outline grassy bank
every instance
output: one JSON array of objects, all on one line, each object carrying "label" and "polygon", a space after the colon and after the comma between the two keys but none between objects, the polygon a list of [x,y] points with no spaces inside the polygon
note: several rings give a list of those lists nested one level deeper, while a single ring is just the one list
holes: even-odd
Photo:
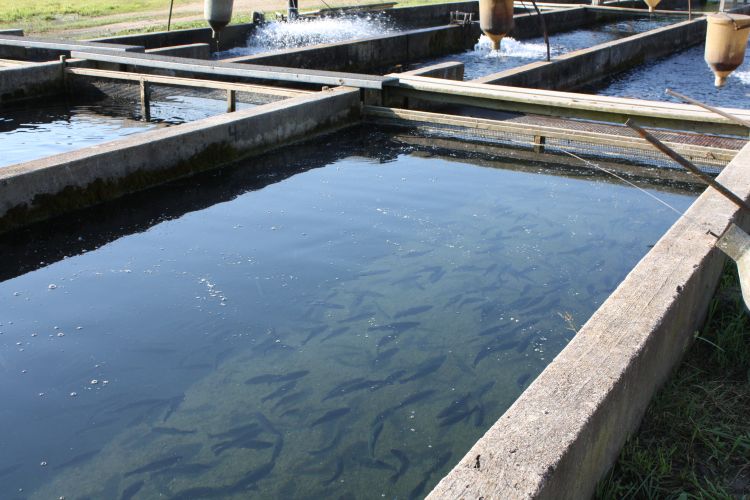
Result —
[{"label": "grassy bank", "polygon": [[706,324],[675,374],[652,402],[638,432],[626,444],[616,464],[598,487],[596,499],[644,498],[709,499],[750,498],[750,321],[741,299],[736,269],[733,263],[726,268],[719,288],[711,304]]}]

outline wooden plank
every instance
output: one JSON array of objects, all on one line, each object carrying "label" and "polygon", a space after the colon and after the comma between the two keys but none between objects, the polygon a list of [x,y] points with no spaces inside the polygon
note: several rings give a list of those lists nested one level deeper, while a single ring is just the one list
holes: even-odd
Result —
[{"label": "wooden plank", "polygon": [[166,76],[116,71],[79,68],[66,68],[66,72],[74,75],[130,81],[138,81],[142,79],[151,83],[197,88],[205,88],[221,90],[231,90],[242,92],[289,97],[293,97],[309,94],[313,91],[281,88],[261,85],[225,82]]},{"label": "wooden plank", "polygon": [[[591,95],[466,82],[442,81],[434,78],[415,76],[406,76],[399,79],[398,85],[388,89],[388,93],[400,96],[493,109],[551,116],[571,117],[623,123],[629,118],[634,118],[646,126],[662,126],[684,130],[723,133],[747,137],[748,129],[737,125],[726,119],[695,106],[685,104]],[[750,110],[724,109],[742,119],[750,119]]]},{"label": "wooden plank", "polygon": [[397,81],[397,77],[389,76],[382,76],[291,68],[245,64],[240,64],[165,56],[154,54],[117,54],[109,52],[87,51],[73,51],[70,57],[94,61],[121,64],[165,70],[182,71],[192,74],[204,74],[220,76],[303,83],[319,85],[342,86],[375,89],[381,89],[385,83]]},{"label": "wooden plank", "polygon": [[[617,136],[594,132],[525,124],[517,124],[494,120],[449,115],[393,108],[386,108],[374,106],[364,106],[363,111],[365,117],[380,122],[384,120],[389,123],[400,122],[413,125],[420,123],[437,124],[459,126],[477,130],[483,130],[501,133],[518,134],[532,137],[528,144],[540,146],[545,143],[540,138],[571,140],[609,147],[618,147],[653,152],[657,150],[646,141],[638,137],[632,136]],[[736,156],[737,151],[726,149],[670,142],[669,146],[685,155],[695,159],[702,159],[729,162]]]}]

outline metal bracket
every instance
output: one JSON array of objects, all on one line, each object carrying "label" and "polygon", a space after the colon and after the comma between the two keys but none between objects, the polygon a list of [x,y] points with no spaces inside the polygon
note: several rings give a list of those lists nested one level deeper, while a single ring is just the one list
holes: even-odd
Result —
[{"label": "metal bracket", "polygon": [[465,12],[457,11],[450,11],[450,24],[462,25],[466,25],[471,24],[474,20],[474,13]]}]

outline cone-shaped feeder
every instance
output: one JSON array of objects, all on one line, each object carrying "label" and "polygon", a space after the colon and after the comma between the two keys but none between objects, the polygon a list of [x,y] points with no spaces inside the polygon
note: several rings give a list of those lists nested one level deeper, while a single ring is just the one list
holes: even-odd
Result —
[{"label": "cone-shaped feeder", "polygon": [[215,38],[220,31],[230,23],[232,15],[233,0],[205,0],[204,7],[204,17],[211,27]]},{"label": "cone-shaped feeder", "polygon": [[488,38],[492,41],[494,50],[499,50],[502,38],[509,34],[512,30],[514,26],[514,9],[513,0],[479,0],[480,28]]},{"label": "cone-shaped feeder", "polygon": [[718,13],[707,16],[708,21],[705,48],[705,60],[715,74],[715,86],[720,87],[725,84],[727,76],[743,63],[750,29],[750,16],[737,14]]},{"label": "cone-shaped feeder", "polygon": [[645,0],[643,1],[647,4],[649,11],[649,12],[653,13],[655,9],[660,2],[662,0]]}]

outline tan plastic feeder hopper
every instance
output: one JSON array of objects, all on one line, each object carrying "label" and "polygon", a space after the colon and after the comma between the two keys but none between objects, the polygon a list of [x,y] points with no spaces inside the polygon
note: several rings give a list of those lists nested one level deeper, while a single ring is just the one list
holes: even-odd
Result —
[{"label": "tan plastic feeder hopper", "polygon": [[653,13],[655,9],[660,2],[662,0],[644,0],[648,7],[649,12]]},{"label": "tan plastic feeder hopper", "polygon": [[233,5],[233,0],[205,0],[204,7],[204,17],[211,27],[213,31],[214,38],[216,38],[219,31],[228,25],[231,20]]},{"label": "tan plastic feeder hopper", "polygon": [[502,38],[509,34],[512,30],[514,26],[514,9],[513,0],[479,0],[480,27],[483,32],[492,42],[494,50],[499,50]]},{"label": "tan plastic feeder hopper", "polygon": [[715,86],[720,87],[725,84],[727,76],[742,64],[750,31],[750,16],[735,14],[719,13],[707,16],[707,31],[705,49],[705,60],[715,74]]}]

